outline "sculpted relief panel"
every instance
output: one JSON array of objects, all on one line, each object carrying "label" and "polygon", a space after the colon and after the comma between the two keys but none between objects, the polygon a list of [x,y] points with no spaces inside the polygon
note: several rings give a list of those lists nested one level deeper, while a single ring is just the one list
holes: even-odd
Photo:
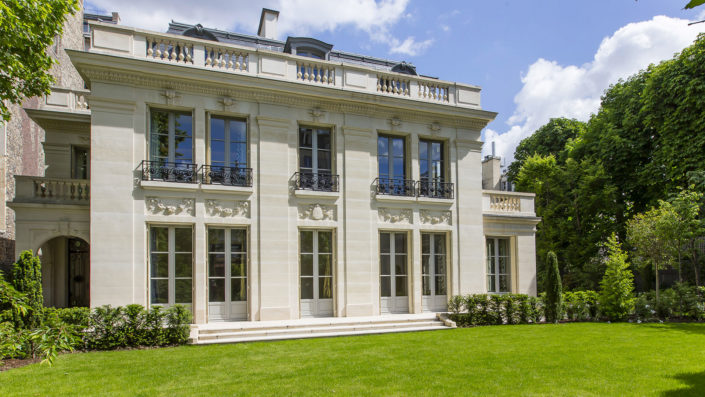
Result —
[{"label": "sculpted relief panel", "polygon": [[452,225],[452,215],[451,211],[439,211],[425,210],[421,209],[419,213],[420,218],[420,222],[424,224],[437,225]]},{"label": "sculpted relief panel", "polygon": [[218,200],[209,199],[205,201],[206,212],[208,216],[219,217],[242,217],[249,218],[250,214],[250,205],[249,201]]},{"label": "sculpted relief panel", "polygon": [[379,208],[378,211],[379,222],[391,223],[412,224],[412,216],[413,214],[411,209],[403,209],[383,208]]},{"label": "sculpted relief panel", "polygon": [[187,215],[194,216],[194,210],[195,200],[191,198],[177,199],[179,198],[165,198],[147,197],[145,201],[147,213],[153,215]]},{"label": "sculpted relief panel", "polygon": [[299,205],[299,219],[303,220],[330,221],[335,221],[337,218],[336,207],[332,205],[310,204],[312,205]]}]

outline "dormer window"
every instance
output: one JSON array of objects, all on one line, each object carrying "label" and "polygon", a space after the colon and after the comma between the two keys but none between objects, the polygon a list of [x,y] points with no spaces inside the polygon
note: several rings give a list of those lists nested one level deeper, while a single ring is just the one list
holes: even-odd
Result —
[{"label": "dormer window", "polygon": [[328,60],[330,51],[334,46],[312,38],[300,37],[288,37],[283,51],[286,53],[318,59],[324,60]]}]

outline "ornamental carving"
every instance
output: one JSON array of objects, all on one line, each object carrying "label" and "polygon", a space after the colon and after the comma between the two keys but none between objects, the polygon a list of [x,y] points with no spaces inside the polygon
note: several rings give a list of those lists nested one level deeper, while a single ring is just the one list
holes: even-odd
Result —
[{"label": "ornamental carving", "polygon": [[452,225],[452,220],[451,211],[438,211],[424,210],[420,210],[419,214],[421,223],[425,224],[436,225]]},{"label": "ornamental carving", "polygon": [[313,205],[307,205],[299,206],[299,219],[306,220],[314,220],[319,221],[323,220],[328,221],[336,221],[336,207],[331,205],[311,204]]},{"label": "ornamental carving", "polygon": [[194,210],[195,200],[191,198],[183,199],[160,198],[148,197],[146,200],[146,205],[148,213],[155,215],[194,215]]},{"label": "ornamental carving", "polygon": [[412,209],[401,209],[383,208],[379,208],[378,213],[379,221],[387,223],[403,223],[408,224],[412,223]]},{"label": "ornamental carving", "polygon": [[249,201],[234,201],[212,200],[210,199],[205,201],[206,211],[209,216],[220,217],[244,217],[248,218],[250,215],[250,205]]}]

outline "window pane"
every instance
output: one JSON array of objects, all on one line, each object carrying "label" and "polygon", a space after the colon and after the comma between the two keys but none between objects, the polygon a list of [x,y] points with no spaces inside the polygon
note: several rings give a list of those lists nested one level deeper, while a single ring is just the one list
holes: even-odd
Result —
[{"label": "window pane", "polygon": [[407,296],[407,277],[405,276],[397,276],[395,279],[395,296],[399,297],[403,296]]},{"label": "window pane", "polygon": [[331,240],[332,236],[332,232],[328,232],[318,231],[318,253],[332,253]]},{"label": "window pane", "polygon": [[209,279],[209,302],[225,302],[225,279]]},{"label": "window pane", "polygon": [[404,254],[397,254],[395,257],[395,274],[398,275],[403,275],[407,274],[407,270],[406,255]]},{"label": "window pane", "polygon": [[313,166],[313,160],[312,153],[311,149],[300,149],[300,168],[306,168],[311,169]]},{"label": "window pane", "polygon": [[241,120],[230,120],[230,140],[233,142],[246,142],[247,140],[246,126],[246,122]]},{"label": "window pane", "polygon": [[231,281],[231,301],[247,301],[247,282],[246,278],[233,278]]},{"label": "window pane", "polygon": [[331,148],[330,141],[330,130],[318,130],[317,133],[317,145],[318,149],[329,149]]},{"label": "window pane", "polygon": [[404,139],[402,138],[393,138],[392,141],[393,141],[392,146],[393,144],[393,155],[396,156],[403,156],[404,154]]},{"label": "window pane", "polygon": [[446,293],[446,280],[444,276],[439,276],[435,277],[436,282],[435,287],[435,294],[438,295],[445,295]]},{"label": "window pane", "polygon": [[381,255],[380,258],[380,274],[383,275],[390,275],[390,256],[388,255]]},{"label": "window pane", "polygon": [[301,231],[300,234],[300,245],[301,243],[300,252],[303,253],[312,253],[313,251],[313,232],[311,231]]},{"label": "window pane", "polygon": [[494,243],[494,239],[487,239],[487,257],[490,257],[495,255]]},{"label": "window pane", "polygon": [[488,281],[488,292],[496,292],[495,285],[495,276],[493,275],[489,275],[487,279]]},{"label": "window pane", "polygon": [[381,233],[380,236],[380,252],[383,253],[389,253],[390,251],[390,234],[388,233]]},{"label": "window pane", "polygon": [[509,276],[507,275],[500,275],[499,277],[500,287],[499,285],[500,291],[498,292],[508,292],[510,291],[509,284]]},{"label": "window pane", "polygon": [[405,177],[404,159],[400,157],[394,157],[393,160],[393,166],[392,175],[389,176],[396,179],[404,179]]},{"label": "window pane", "polygon": [[499,239],[497,240],[498,246],[499,256],[507,256],[509,255],[508,244],[508,240],[506,239]]},{"label": "window pane", "polygon": [[168,252],[168,228],[164,227],[151,227],[150,229],[151,251],[153,252],[157,251],[162,252]]},{"label": "window pane", "polygon": [[192,163],[192,155],[193,157],[192,148],[192,142],[191,138],[177,137],[175,139],[175,150],[174,161],[182,163]]},{"label": "window pane", "polygon": [[380,156],[378,159],[378,169],[379,177],[382,178],[388,178],[389,176],[389,161],[388,157],[384,156]]},{"label": "window pane", "polygon": [[230,158],[231,166],[240,167],[247,167],[247,145],[244,143],[239,143],[231,142],[230,145]]},{"label": "window pane", "polygon": [[332,276],[332,255],[328,254],[319,254],[318,259],[318,276]]},{"label": "window pane", "polygon": [[211,140],[225,140],[225,123],[224,119],[212,117],[211,120],[211,127],[210,136]]},{"label": "window pane", "polygon": [[508,272],[508,258],[504,257],[500,257],[498,258],[499,266],[498,272],[502,274],[507,274]]},{"label": "window pane", "polygon": [[490,274],[494,274],[495,272],[495,268],[494,264],[495,262],[495,258],[493,257],[488,257],[487,260],[487,273]]},{"label": "window pane", "polygon": [[420,171],[420,178],[423,179],[427,179],[430,177],[428,168],[428,164],[426,161],[422,161],[419,163]]},{"label": "window pane", "polygon": [[208,252],[225,252],[225,229],[208,229]]},{"label": "window pane", "polygon": [[192,277],[192,253],[186,253],[184,254],[174,254],[175,266],[175,277]]},{"label": "window pane", "polygon": [[175,252],[192,252],[192,228],[175,228]]},{"label": "window pane", "polygon": [[328,299],[332,298],[332,277],[321,277],[323,278],[319,278],[319,299]]},{"label": "window pane", "polygon": [[378,137],[378,156],[387,156],[388,154],[388,141],[387,137]]},{"label": "window pane", "polygon": [[152,134],[168,134],[168,112],[160,111],[152,109],[150,112],[151,116],[150,129]]},{"label": "window pane", "polygon": [[192,137],[192,118],[190,114],[175,114],[175,130],[174,132],[175,136],[184,137]]},{"label": "window pane", "polygon": [[381,284],[381,296],[384,297],[390,297],[391,295],[391,277],[387,276],[383,276],[380,278]]},{"label": "window pane", "polygon": [[211,254],[208,256],[209,266],[209,272],[208,277],[225,277],[225,254]]},{"label": "window pane", "polygon": [[247,235],[247,231],[244,229],[231,229],[231,253],[238,253],[242,252],[243,253],[247,252],[247,243],[246,239]]},{"label": "window pane", "polygon": [[313,274],[313,255],[311,254],[301,254],[301,276],[312,276]]},{"label": "window pane", "polygon": [[212,140],[210,145],[211,149],[211,164],[217,163],[221,163],[225,161],[225,142],[221,140]]},{"label": "window pane", "polygon": [[434,246],[435,254],[443,254],[446,252],[445,237],[445,236],[441,234],[437,234],[435,235],[434,236]]},{"label": "window pane", "polygon": [[190,303],[192,302],[192,281],[189,277],[189,279],[179,279],[175,280],[175,303],[179,304]]},{"label": "window pane", "polygon": [[301,128],[299,134],[299,146],[303,148],[311,148],[313,147],[312,138],[312,130],[310,129]]},{"label": "window pane", "polygon": [[422,255],[422,274],[429,274],[430,270],[429,262],[430,260],[430,255]]},{"label": "window pane", "polygon": [[406,237],[407,237],[405,233],[396,233],[394,234],[395,238],[395,253],[406,253]]},{"label": "window pane", "polygon": [[313,278],[308,277],[305,277],[301,278],[301,299],[313,299]]},{"label": "window pane", "polygon": [[430,280],[430,276],[423,276],[422,281],[422,294],[427,296],[431,295],[431,291],[430,286],[431,285]]},{"label": "window pane", "polygon": [[164,279],[159,279],[157,280],[151,280],[151,288],[150,293],[151,297],[150,302],[153,304],[168,304],[168,280]]},{"label": "window pane", "polygon": [[152,156],[151,160],[155,161],[163,158],[165,162],[168,157],[169,151],[169,140],[168,135],[154,135],[152,141]]},{"label": "window pane", "polygon": [[438,275],[445,275],[446,271],[445,256],[441,255],[436,255],[435,258],[435,274]]},{"label": "window pane", "polygon": [[422,243],[422,253],[425,254],[429,254],[430,252],[430,235],[428,234],[423,234],[421,235]]},{"label": "window pane", "polygon": [[247,276],[247,269],[246,258],[245,254],[231,254],[231,277],[240,276],[244,277]]},{"label": "window pane", "polygon": [[323,151],[319,150],[318,153],[318,169],[321,170],[325,170],[330,171],[332,167],[331,162],[331,155],[329,151]]},{"label": "window pane", "polygon": [[150,255],[151,277],[168,277],[168,253],[162,253],[154,254],[154,253]]},{"label": "window pane", "polygon": [[419,141],[419,159],[422,160],[427,160],[428,158],[428,142],[423,141]]},{"label": "window pane", "polygon": [[442,143],[438,142],[433,142],[432,145],[432,160],[441,160],[442,158]]}]

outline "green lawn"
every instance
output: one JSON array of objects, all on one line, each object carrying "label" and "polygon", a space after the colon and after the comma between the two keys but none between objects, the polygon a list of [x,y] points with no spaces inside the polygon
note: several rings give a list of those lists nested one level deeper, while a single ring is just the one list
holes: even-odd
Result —
[{"label": "green lawn", "polygon": [[195,346],[149,350],[86,353],[62,355],[51,368],[37,364],[0,373],[0,395],[330,395],[554,395],[585,396],[624,395],[705,396],[705,324],[619,324],[581,323],[555,325],[499,326],[431,332],[225,345]]}]

